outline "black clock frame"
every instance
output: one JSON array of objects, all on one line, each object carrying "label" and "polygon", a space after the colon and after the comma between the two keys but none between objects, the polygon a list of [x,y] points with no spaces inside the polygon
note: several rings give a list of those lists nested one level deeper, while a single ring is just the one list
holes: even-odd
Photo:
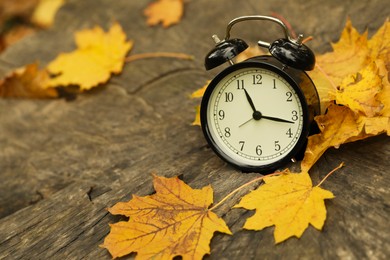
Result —
[{"label": "black clock frame", "polygon": [[[305,148],[313,119],[315,115],[320,113],[318,94],[309,76],[303,71],[290,68],[280,62],[272,56],[265,55],[263,56],[258,56],[236,64],[232,65],[221,72],[210,82],[203,96],[200,113],[201,124],[203,133],[208,143],[215,153],[223,160],[234,166],[236,168],[244,172],[257,172],[265,174],[273,171],[285,165]],[[263,166],[243,164],[233,159],[222,151],[218,146],[211,135],[208,123],[207,109],[211,95],[219,82],[229,74],[237,70],[244,68],[263,68],[274,72],[286,80],[293,88],[297,94],[302,106],[303,114],[303,126],[301,134],[294,148],[281,159],[275,162]],[[304,79],[311,84],[310,89],[303,89],[299,86]],[[315,101],[310,104],[310,110],[307,101],[306,96],[314,96]]]}]

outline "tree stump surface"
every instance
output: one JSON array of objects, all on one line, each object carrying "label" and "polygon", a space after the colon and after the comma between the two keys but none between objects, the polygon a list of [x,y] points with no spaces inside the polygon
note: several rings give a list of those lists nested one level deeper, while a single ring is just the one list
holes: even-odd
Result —
[{"label": "tree stump surface", "polygon": [[[168,177],[180,175],[192,188],[199,188],[211,184],[214,189],[214,201],[218,201],[234,189],[259,175],[254,173],[243,174],[220,160],[207,145],[199,127],[191,125],[199,100],[189,99],[189,95],[214,76],[222,67],[207,73],[203,67],[204,57],[214,44],[210,36],[217,33],[222,38],[228,22],[235,17],[251,14],[269,15],[275,13],[287,18],[296,32],[314,36],[314,40],[308,44],[317,54],[332,50],[330,43],[338,39],[348,16],[361,33],[368,28],[370,36],[381,26],[390,12],[390,7],[385,0],[363,1],[304,1],[254,1],[215,1],[199,0],[186,2],[184,17],[180,23],[167,29],[147,26],[143,11],[149,1],[69,0],[58,13],[53,27],[25,39],[6,50],[0,57],[0,77],[13,69],[35,61],[44,66],[61,52],[71,51],[75,48],[73,32],[98,25],[107,29],[115,20],[121,24],[129,38],[136,42],[131,54],[151,52],[181,52],[194,55],[195,61],[160,58],[140,60],[125,64],[123,72],[95,90],[79,95],[74,99],[36,100],[0,99],[0,258],[9,259],[110,259],[108,251],[99,247],[109,232],[109,223],[116,223],[120,217],[110,215],[106,209],[121,201],[128,201],[132,194],[143,196],[153,193],[151,172]],[[311,170],[312,182],[317,183],[330,171],[344,161],[346,166],[330,177],[322,186],[335,194],[335,199],[326,201],[328,215],[322,233],[310,226],[300,239],[293,238],[274,246],[273,227],[259,232],[242,230],[243,222],[254,212],[231,208],[248,190],[244,190],[227,201],[216,213],[224,219],[235,235],[231,236],[216,233],[211,242],[211,259],[386,259],[390,256],[390,191],[390,139],[383,135],[328,150]],[[235,26],[231,34],[252,44],[260,40],[271,40],[281,36],[280,27],[262,23],[249,22]]]}]

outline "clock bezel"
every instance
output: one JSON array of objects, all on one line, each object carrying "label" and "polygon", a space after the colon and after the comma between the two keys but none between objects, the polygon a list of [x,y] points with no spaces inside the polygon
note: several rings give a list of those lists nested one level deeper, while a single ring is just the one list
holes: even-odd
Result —
[{"label": "clock bezel", "polygon": [[[285,165],[298,153],[303,149],[309,135],[310,121],[308,107],[305,96],[295,79],[284,70],[284,65],[277,61],[272,56],[259,56],[243,62],[232,65],[219,73],[209,84],[205,92],[201,103],[200,116],[202,131],[208,143],[214,152],[223,160],[238,169],[245,172],[250,172],[269,173]],[[209,128],[208,121],[212,122],[212,119],[209,120],[207,112],[210,98],[215,88],[221,80],[233,72],[245,68],[260,68],[269,70],[279,75],[290,84],[295,91],[302,106],[303,119],[302,131],[293,149],[287,153],[279,160],[269,164],[258,166],[260,165],[252,165],[240,162],[227,155],[217,144],[212,135]]]}]

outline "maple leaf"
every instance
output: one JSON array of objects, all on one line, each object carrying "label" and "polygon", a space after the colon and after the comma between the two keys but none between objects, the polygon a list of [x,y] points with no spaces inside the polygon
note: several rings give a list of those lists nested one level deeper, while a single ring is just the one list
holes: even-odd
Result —
[{"label": "maple leaf", "polygon": [[[308,171],[311,167],[329,147],[338,148],[341,144],[359,140],[386,132],[390,136],[390,88],[388,72],[390,40],[388,34],[390,26],[388,19],[371,39],[367,41],[367,31],[362,36],[353,28],[349,20],[338,43],[333,45],[334,51],[317,57],[319,61],[324,63],[319,65],[320,70],[310,74],[318,89],[328,90],[327,96],[320,101],[330,101],[327,114],[316,117],[321,133],[310,137],[303,160],[301,164],[302,169]],[[343,107],[337,106],[331,103],[343,105]]]},{"label": "maple leaf", "polygon": [[250,46],[244,51],[238,55],[237,54],[236,61],[237,62],[239,62],[244,61],[248,59],[256,56],[265,55],[266,53],[261,49],[260,49],[258,45],[254,45]]},{"label": "maple leaf", "polygon": [[21,18],[27,20],[33,11],[39,0],[26,0],[10,1],[6,1],[2,0],[4,1],[0,1],[0,24],[4,24],[4,22],[14,17],[18,17],[19,19]]},{"label": "maple leaf", "polygon": [[166,28],[179,22],[183,14],[183,7],[184,3],[183,0],[157,0],[157,1],[150,3],[144,11],[144,15],[147,16],[147,23],[150,27],[158,24],[161,22],[164,28]]},{"label": "maple leaf", "polygon": [[315,119],[320,129],[321,133],[319,134],[313,135],[308,138],[308,144],[305,151],[305,155],[301,163],[301,167],[302,171],[308,171],[329,147],[334,147],[338,148],[341,144],[345,143],[353,137],[359,136],[363,131],[364,124],[358,122],[356,114],[347,107],[335,105],[331,105],[328,109],[328,111],[325,115],[317,116]]},{"label": "maple leaf", "polygon": [[[190,98],[202,98],[208,86],[211,81],[212,80],[208,80],[205,84],[204,86],[197,90],[193,92],[190,96]],[[194,122],[193,120],[192,125],[196,125],[200,126],[201,125],[200,118],[200,105],[197,105],[195,109],[196,112]]]},{"label": "maple leaf", "polygon": [[17,69],[12,72],[4,78],[0,80],[0,97],[19,98],[54,98],[58,96],[58,94],[56,90],[52,88],[48,87],[49,75],[46,70],[39,70],[37,64],[33,63]]},{"label": "maple leaf", "polygon": [[336,103],[347,106],[356,113],[361,112],[368,117],[372,117],[378,114],[383,108],[383,104],[378,100],[377,101],[377,96],[383,88],[382,83],[382,79],[378,73],[378,69],[374,61],[369,66],[365,67],[357,73],[344,78],[339,87],[335,95],[335,99]]},{"label": "maple leaf", "polygon": [[211,81],[212,80],[207,80],[204,86],[199,89],[195,91],[191,94],[190,98],[202,98],[204,94],[204,93],[206,90]]},{"label": "maple leaf", "polygon": [[199,105],[195,107],[195,111],[196,111],[194,122],[193,120],[192,125],[194,125],[201,126],[200,113],[200,105]]},{"label": "maple leaf", "polygon": [[113,214],[119,214],[127,216],[130,218],[127,222],[122,221],[111,225],[111,231],[104,241],[103,247],[109,250],[109,251],[114,258],[126,255],[132,252],[137,252],[137,258],[142,259],[170,259],[176,256],[182,256],[183,258],[200,259],[206,254],[210,252],[209,243],[215,231],[231,234],[230,230],[222,219],[208,209],[213,200],[213,192],[211,186],[207,186],[200,189],[193,189],[177,178],[166,178],[158,176],[154,176],[153,182],[156,193],[152,195],[144,197],[135,196],[128,202],[119,202],[108,210]]},{"label": "maple leaf", "polygon": [[378,59],[378,58],[388,62],[390,59],[390,27],[390,22],[388,18],[385,22],[372,37],[368,42],[368,46],[370,50],[370,56],[374,59]]},{"label": "maple leaf", "polygon": [[344,29],[338,42],[333,44],[332,43],[333,51],[320,55],[316,55],[316,65],[314,70],[307,72],[312,79],[316,87],[322,102],[327,102],[332,100],[337,88],[343,80],[346,77],[359,71],[367,64],[368,60],[369,49],[367,45],[367,31],[362,35],[353,27],[351,22],[348,18]]},{"label": "maple leaf", "polygon": [[52,25],[54,21],[55,16],[60,7],[65,3],[65,0],[40,0],[38,4],[35,8],[31,18],[31,21],[36,24],[43,27],[48,27]]},{"label": "maple leaf", "polygon": [[323,189],[317,186],[313,187],[312,182],[308,173],[304,172],[298,174],[294,173],[290,173],[287,168],[283,173],[277,176],[267,177],[263,179],[265,183],[257,189],[244,196],[235,208],[241,207],[250,210],[256,210],[255,214],[247,219],[244,225],[244,229],[253,230],[261,230],[267,227],[275,226],[274,235],[275,243],[279,243],[293,236],[300,237],[310,224],[317,229],[321,230],[324,224],[326,217],[326,210],[324,200],[334,198],[332,192]]},{"label": "maple leaf", "polygon": [[133,45],[132,41],[126,41],[126,36],[118,23],[114,23],[106,34],[99,26],[89,30],[83,30],[75,33],[75,39],[78,49],[72,52],[60,54],[57,58],[48,65],[47,69],[52,73],[58,75],[49,81],[50,86],[64,86],[74,84],[79,85],[81,90],[87,90],[99,84],[107,81],[113,73],[117,74],[121,72],[124,62],[124,58]]}]

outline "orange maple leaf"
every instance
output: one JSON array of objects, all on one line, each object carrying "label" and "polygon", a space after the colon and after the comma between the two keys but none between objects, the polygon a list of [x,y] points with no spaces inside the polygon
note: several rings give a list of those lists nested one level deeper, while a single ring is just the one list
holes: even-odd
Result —
[{"label": "orange maple leaf", "polygon": [[172,25],[179,23],[180,20],[183,14],[183,7],[184,3],[183,0],[157,0],[157,1],[150,3],[144,11],[144,15],[148,17],[147,22],[148,25],[153,26],[158,24],[161,22],[164,28],[166,28]]},{"label": "orange maple leaf", "polygon": [[0,97],[23,98],[53,98],[58,97],[58,93],[55,89],[48,87],[49,75],[46,70],[39,70],[37,64],[33,63],[17,69],[12,72],[4,78],[0,80]]},{"label": "orange maple leaf", "polygon": [[72,52],[60,54],[57,58],[48,65],[47,68],[49,72],[58,75],[50,80],[49,84],[54,87],[58,86],[79,85],[81,90],[86,90],[105,82],[109,79],[112,73],[117,74],[121,72],[124,64],[124,58],[133,45],[132,41],[126,41],[126,36],[118,23],[114,23],[106,34],[99,26],[89,30],[83,30],[75,33],[75,38],[78,49]]},{"label": "orange maple leaf", "polygon": [[130,217],[129,222],[122,221],[111,225],[111,230],[109,234],[105,239],[102,247],[107,248],[114,258],[126,255],[133,252],[137,252],[137,258],[142,259],[171,259],[177,256],[181,256],[185,259],[200,259],[206,254],[210,253],[209,243],[215,231],[231,234],[230,230],[222,219],[208,209],[213,200],[213,192],[211,186],[207,186],[199,190],[190,187],[176,177],[172,178],[167,178],[154,176],[154,186],[156,194],[144,197],[135,196],[128,202],[119,202],[108,210],[113,214],[120,214]]},{"label": "orange maple leaf", "polygon": [[279,243],[293,236],[300,237],[310,224],[317,229],[321,230],[324,224],[326,217],[326,210],[324,200],[334,198],[332,192],[323,189],[317,186],[313,187],[312,182],[308,173],[304,172],[297,174],[288,172],[290,170],[286,170],[278,176],[266,177],[262,180],[266,183],[257,189],[244,196],[235,208],[241,207],[250,210],[256,210],[255,214],[247,219],[244,225],[244,229],[255,230],[261,230],[267,227],[275,226],[274,236],[275,243]]}]

